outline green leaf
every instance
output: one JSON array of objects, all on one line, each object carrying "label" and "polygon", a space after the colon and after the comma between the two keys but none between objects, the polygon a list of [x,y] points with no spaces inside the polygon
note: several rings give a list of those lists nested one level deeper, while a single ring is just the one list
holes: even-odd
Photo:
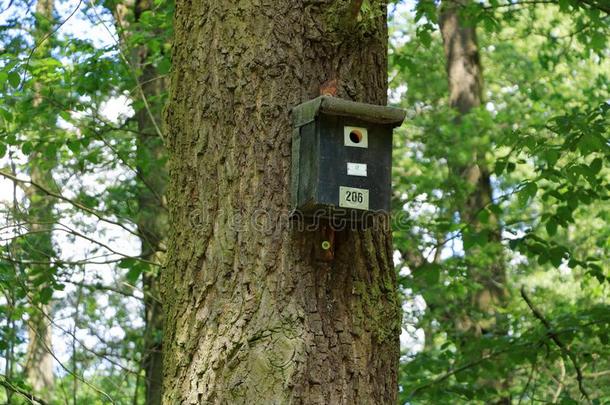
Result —
[{"label": "green leaf", "polygon": [[497,161],[495,165],[494,172],[498,176],[502,174],[506,168],[507,164],[506,161]]},{"label": "green leaf", "polygon": [[22,145],[21,150],[24,155],[28,155],[32,152],[34,148],[32,142],[27,141]]},{"label": "green leaf", "polygon": [[73,152],[74,154],[78,154],[80,151],[82,146],[80,141],[76,140],[71,140],[67,142],[67,146],[69,150]]},{"label": "green leaf", "polygon": [[477,216],[479,220],[482,224],[487,224],[489,223],[490,213],[487,209],[482,209]]},{"label": "green leaf", "polygon": [[440,276],[440,265],[433,263],[426,263],[421,266],[414,271],[414,277],[419,279],[423,279],[427,286],[431,286],[435,285],[439,282]]},{"label": "green leaf", "polygon": [[60,116],[66,121],[70,121],[71,119],[71,115],[68,111],[62,110],[59,113]]},{"label": "green leaf", "polygon": [[50,287],[45,287],[40,290],[38,297],[40,302],[44,304],[48,303],[51,299],[53,294],[53,289]]},{"label": "green leaf", "polygon": [[485,230],[478,232],[472,232],[467,230],[463,233],[462,237],[464,249],[468,250],[475,246],[483,246],[488,242],[489,238],[488,239],[489,233]]},{"label": "green leaf", "polygon": [[543,157],[547,163],[550,168],[554,167],[558,160],[560,155],[558,151],[553,149],[549,149],[544,152]]},{"label": "green leaf", "polygon": [[171,67],[171,63],[169,59],[165,57],[161,59],[161,60],[158,64],[158,70],[159,74],[165,74],[169,73]]},{"label": "green leaf", "polygon": [[566,252],[562,249],[558,247],[553,247],[549,252],[550,260],[552,264],[556,267],[558,267],[562,264],[565,253]]},{"label": "green leaf", "polygon": [[143,267],[139,266],[135,266],[130,268],[126,275],[126,280],[132,285],[136,283],[143,271]]},{"label": "green leaf", "polygon": [[601,170],[602,166],[602,160],[601,158],[597,158],[593,160],[589,166],[590,169],[592,174],[594,175],[598,174]]},{"label": "green leaf", "polygon": [[560,11],[564,12],[568,12],[569,10],[570,1],[568,0],[559,0],[559,5]]},{"label": "green leaf", "polygon": [[556,215],[557,219],[561,221],[558,221],[563,224],[570,222],[574,222],[574,220],[572,214],[572,210],[568,207],[570,206],[560,206],[557,210]]},{"label": "green leaf", "polygon": [[533,182],[528,182],[521,190],[519,193],[518,197],[521,207],[525,207],[531,199],[533,199],[537,192],[538,188],[537,184]]},{"label": "green leaf", "polygon": [[488,207],[491,212],[498,216],[501,216],[503,213],[502,209],[499,205],[495,204],[492,204]]},{"label": "green leaf", "polygon": [[121,260],[120,260],[117,267],[125,269],[134,267],[137,263],[138,262],[137,259],[133,258],[125,258]]},{"label": "green leaf", "polygon": [[9,83],[13,88],[17,88],[20,84],[21,80],[20,75],[15,71],[8,73],[8,79]]},{"label": "green leaf", "polygon": [[545,224],[546,230],[549,236],[553,236],[557,233],[558,225],[558,224],[555,218],[551,217]]},{"label": "green leaf", "polygon": [[592,49],[596,51],[602,51],[605,47],[607,39],[606,36],[599,32],[593,32],[590,37],[590,41],[589,44]]}]

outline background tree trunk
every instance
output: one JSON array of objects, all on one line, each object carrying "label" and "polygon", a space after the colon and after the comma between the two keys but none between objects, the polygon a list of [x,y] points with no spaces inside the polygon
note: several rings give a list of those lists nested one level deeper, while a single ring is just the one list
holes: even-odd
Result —
[{"label": "background tree trunk", "polygon": [[[130,69],[134,69],[140,90],[134,92],[134,101],[144,98],[146,103],[139,103],[140,107],[134,112],[138,130],[136,167],[138,178],[136,196],[138,203],[138,215],[136,219],[141,242],[141,255],[143,259],[163,264],[164,239],[167,234],[167,210],[165,206],[165,191],[167,182],[166,151],[158,131],[161,122],[162,96],[166,92],[167,80],[159,75],[150,58],[151,50],[145,45],[133,47],[130,43],[130,38],[138,29],[138,24],[142,13],[151,9],[153,3],[148,0],[141,0],[133,2],[128,1],[118,4],[113,12],[116,19],[124,52],[129,56]],[[163,316],[158,283],[160,275],[157,268],[143,274],[144,308],[145,331],[142,366],[145,372],[146,405],[160,405],[162,397],[163,361],[162,354]]]},{"label": "background tree trunk", "polygon": [[[469,113],[472,109],[480,106],[482,101],[483,78],[477,43],[475,26],[463,26],[459,16],[459,7],[466,3],[461,0],[456,1],[446,0],[442,5],[440,24],[445,53],[449,85],[449,95],[450,105],[459,111],[457,122],[461,122],[461,117]],[[451,169],[460,175],[468,190],[465,204],[459,210],[462,222],[469,224],[476,231],[481,231],[484,226],[477,216],[482,210],[492,202],[492,190],[489,171],[485,161],[485,150],[472,150],[472,164],[455,166]],[[505,268],[500,248],[495,259],[495,263],[489,266],[481,266],[470,262],[471,276],[484,287],[473,296],[474,303],[482,312],[493,314],[495,305],[501,305],[505,300]],[[488,240],[491,246],[499,244],[501,230],[496,216],[492,213],[489,220],[490,231]],[[464,318],[464,328],[474,328],[478,335],[492,324],[484,320],[477,324]],[[467,257],[482,254],[478,248],[465,249]]]},{"label": "background tree trunk", "polygon": [[322,232],[288,229],[291,138],[290,108],[318,95],[321,85],[336,78],[339,97],[378,104],[386,104],[387,68],[386,1],[373,1],[367,10],[358,12],[360,2],[278,0],[273,2],[212,0],[204,2],[177,1],[176,8],[172,83],[166,117],[170,158],[170,186],[167,194],[171,223],[167,268],[163,273],[163,300],[166,314],[164,404],[234,403],[391,404],[396,402],[401,314],[392,257],[391,235],[388,229],[346,230],[335,233],[333,261],[320,261]]},{"label": "background tree trunk", "polygon": [[[456,331],[466,342],[472,337],[478,337],[487,332],[503,333],[503,327],[498,319],[500,313],[496,310],[506,303],[507,294],[505,285],[506,279],[504,259],[500,243],[501,237],[501,228],[497,217],[491,212],[486,225],[482,223],[478,216],[492,201],[492,189],[489,170],[485,160],[486,147],[472,150],[471,164],[454,164],[450,169],[462,179],[467,193],[464,204],[460,204],[459,211],[462,223],[469,224],[473,232],[489,231],[486,245],[487,253],[477,246],[464,249],[471,280],[482,286],[470,295],[471,304],[463,307],[479,310],[478,314],[466,313],[453,317],[456,323]],[[468,0],[444,0],[441,7],[440,24],[445,54],[449,88],[449,104],[459,112],[455,124],[459,125],[465,115],[481,105],[483,92],[483,77],[475,26],[466,26],[460,17],[460,7],[465,6]],[[494,381],[484,381],[499,388],[502,383]],[[456,139],[457,144],[471,144],[466,140]]]},{"label": "background tree trunk", "polygon": [[[26,355],[25,373],[34,393],[48,399],[54,383],[52,347],[51,306],[48,302],[40,302],[31,294],[32,303],[29,320],[27,324],[28,340]],[[30,221],[29,232],[24,248],[28,259],[38,264],[30,265],[27,273],[31,280],[35,279],[43,281],[36,288],[50,288],[49,282],[53,276],[53,270],[50,265],[43,265],[39,262],[50,262],[55,255],[52,240],[52,230],[55,220],[53,212],[54,208],[54,200],[37,188],[32,186],[27,191],[26,195],[29,202],[27,217]],[[36,7],[36,21],[33,36],[38,47],[36,53],[37,57],[47,57],[49,52],[48,41],[42,42],[51,30],[53,25],[53,15],[54,5],[53,0],[38,0]],[[40,151],[33,151],[28,158],[28,166],[30,173],[30,177],[33,182],[51,190],[56,188],[51,171],[55,164],[54,158],[44,157]],[[41,83],[34,83],[33,108],[38,108],[42,101],[42,87]],[[44,139],[46,130],[55,124],[51,122],[43,122],[39,127],[39,132],[35,135]]]},{"label": "background tree trunk", "polygon": [[[137,222],[141,240],[142,258],[162,264],[163,260],[163,241],[167,233],[167,212],[164,204],[167,175],[165,164],[166,153],[162,141],[155,131],[155,125],[152,120],[161,122],[160,105],[160,95],[165,92],[165,81],[159,79],[156,70],[146,59],[148,50],[142,48],[140,58],[143,72],[139,79],[145,96],[150,100],[156,98],[156,102],[149,102],[151,112],[141,109],[135,113],[138,124],[138,162],[137,169],[141,178],[137,196],[139,211]],[[162,393],[163,363],[162,354],[163,315],[158,284],[160,275],[159,267],[143,274],[144,305],[146,328],[144,362],[146,381],[146,405],[161,405]]]}]

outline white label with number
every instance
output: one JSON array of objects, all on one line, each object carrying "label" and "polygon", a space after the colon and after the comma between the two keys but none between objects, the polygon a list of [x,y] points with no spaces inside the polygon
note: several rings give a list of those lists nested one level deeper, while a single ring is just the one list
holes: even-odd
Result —
[{"label": "white label with number", "polygon": [[347,174],[351,176],[357,176],[366,177],[367,175],[367,164],[361,163],[354,163],[348,162],[347,165]]},{"label": "white label with number", "polygon": [[339,186],[339,206],[345,208],[351,208],[365,210],[369,210],[369,190],[364,189]]}]

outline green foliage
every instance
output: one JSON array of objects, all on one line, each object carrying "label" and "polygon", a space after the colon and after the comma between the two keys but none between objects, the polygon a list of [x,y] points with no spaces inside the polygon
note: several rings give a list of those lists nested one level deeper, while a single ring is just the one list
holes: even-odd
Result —
[{"label": "green foliage", "polygon": [[[437,28],[438,5],[431,1],[418,1],[412,19],[405,25],[391,24],[391,36],[408,35],[409,40],[390,49],[391,88],[407,87],[399,102],[410,112],[395,152],[395,208],[411,214],[394,232],[395,247],[401,252],[401,283],[406,300],[422,296],[427,306],[406,319],[426,334],[423,351],[407,351],[401,366],[401,403],[490,403],[509,397],[515,403],[525,401],[580,403],[583,399],[573,362],[550,337],[548,328],[537,318],[516,291],[523,285],[584,373],[583,384],[590,398],[600,404],[610,400],[607,377],[610,298],[607,294],[610,247],[608,220],[610,137],[610,114],[607,51],[608,15],[584,2],[561,1],[556,5],[499,2],[469,3],[459,10],[462,21],[477,28],[485,85],[484,105],[457,121],[449,107],[442,44]],[[506,260],[507,304],[495,308],[498,327],[468,338],[462,321],[483,322],[487,317],[471,299],[486,288],[475,275]],[[467,163],[474,150],[483,155],[492,172],[493,201],[477,214],[475,223],[464,221],[458,213],[472,191],[451,168]],[[497,247],[488,241],[496,226],[502,226],[502,237]]]},{"label": "green foliage", "polygon": [[[1,15],[0,36],[0,170],[19,179],[37,180],[44,190],[26,182],[15,182],[14,195],[1,195],[0,208],[2,219],[0,254],[0,355],[5,360],[1,378],[25,392],[32,392],[25,375],[27,332],[26,327],[39,312],[39,304],[50,304],[56,334],[72,348],[55,351],[62,366],[56,365],[56,380],[51,403],[122,403],[143,402],[144,382],[142,368],[146,335],[142,319],[142,275],[158,270],[138,255],[126,253],[134,242],[117,240],[117,230],[123,231],[122,238],[137,235],[138,203],[135,197],[142,186],[136,168],[142,163],[136,149],[137,122],[128,116],[109,119],[107,109],[122,98],[135,109],[142,100],[135,80],[142,76],[142,66],[136,66],[129,58],[145,45],[147,50],[146,64],[156,66],[162,76],[169,71],[172,3],[156,0],[152,9],[138,16],[128,15],[129,30],[118,33],[125,36],[120,43],[102,45],[94,38],[81,39],[64,33],[63,21],[68,14],[52,19],[33,13],[36,4],[16,1]],[[114,3],[105,8],[82,4],[80,10],[93,22],[113,25]],[[28,402],[14,391],[1,389],[0,402],[24,403]],[[160,110],[164,99],[146,100],[150,108]],[[43,44],[40,31],[52,31]],[[72,19],[85,17],[77,13]]]},{"label": "green foliage", "polygon": [[[448,89],[442,42],[438,32],[439,1],[416,1],[414,13],[390,23],[389,73],[392,99],[407,109],[410,117],[395,139],[393,210],[405,214],[394,231],[394,244],[401,257],[398,267],[402,295],[407,303],[422,302],[405,312],[405,327],[424,332],[423,349],[405,350],[400,364],[400,403],[490,403],[509,396],[513,402],[583,403],[583,391],[578,382],[577,369],[582,375],[582,385],[594,404],[610,402],[610,300],[610,213],[609,209],[610,109],[608,46],[609,18],[602,1],[512,2],[498,0],[464,2],[458,11],[465,25],[477,27],[485,85],[484,104],[461,118],[448,104]],[[125,252],[127,237],[138,233],[136,223],[146,218],[137,199],[147,187],[141,172],[164,165],[164,160],[137,149],[137,116],[109,119],[103,112],[108,103],[124,97],[136,112],[160,112],[165,94],[142,101],[138,80],[152,66],[158,75],[146,83],[162,79],[171,69],[169,41],[174,4],[155,0],[148,11],[128,12],[117,33],[121,42],[103,46],[56,31],[41,47],[33,26],[57,28],[61,21],[48,21],[31,10],[32,5],[16,1],[2,17],[0,63],[0,170],[26,180],[37,170],[53,198],[31,193],[31,184],[17,183],[14,197],[3,199],[0,258],[0,351],[13,367],[8,378],[15,388],[30,391],[24,372],[27,322],[36,313],[35,304],[52,304],[54,312],[71,319],[70,327],[55,326],[72,345],[57,376],[54,403],[143,402],[142,366],[146,336],[141,301],[152,293],[142,291],[142,277],[159,271],[151,262]],[[456,169],[470,165],[474,155],[491,174],[493,200],[467,218],[463,208],[478,185],[469,184]],[[490,287],[486,271],[504,265],[507,279],[493,281],[507,291],[504,304],[494,306],[494,326],[476,302]],[[356,26],[364,36],[379,13],[374,2],[365,2]],[[89,18],[111,20],[119,1],[109,0],[97,9],[82,5]],[[26,403],[20,396],[0,392],[0,401]],[[143,64],[128,63],[134,54],[147,54]],[[522,286],[540,314],[536,314],[519,291]],[[34,220],[47,223],[44,232],[33,231]],[[71,245],[87,254],[78,257],[66,247]],[[75,336],[88,336],[82,343]]]}]

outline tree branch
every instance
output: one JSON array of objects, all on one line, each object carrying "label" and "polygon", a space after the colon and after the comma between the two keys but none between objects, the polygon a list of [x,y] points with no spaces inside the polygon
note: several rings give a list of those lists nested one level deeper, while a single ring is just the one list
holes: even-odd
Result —
[{"label": "tree branch", "polygon": [[[503,4],[486,6],[480,7],[484,10],[487,10],[508,7],[529,5],[550,4],[558,5],[559,2],[556,0],[525,0],[521,1],[510,2]],[[610,14],[610,6],[606,5],[604,1],[600,2],[596,0],[581,0],[581,3],[585,4],[590,7],[601,11]]]},{"label": "tree branch", "polygon": [[593,8],[597,9],[604,12],[608,14],[610,14],[610,5],[605,1],[599,2],[595,0],[581,0],[581,2],[586,4]]},{"label": "tree branch", "polygon": [[32,403],[37,403],[41,405],[47,405],[47,402],[22,388],[14,385],[3,375],[0,375],[0,385],[11,391],[20,395],[24,397]]},{"label": "tree branch", "polygon": [[415,388],[410,394],[408,398],[409,399],[413,398],[416,394],[425,389],[429,387],[433,386],[446,380],[452,376],[470,368],[474,367],[485,361],[500,355],[511,351],[514,347],[510,347],[494,352],[489,353],[482,356],[481,358],[448,371],[444,374],[427,383]]},{"label": "tree branch", "polygon": [[101,213],[82,204],[72,200],[58,193],[54,192],[43,186],[30,180],[21,179],[10,173],[0,170],[0,175],[16,183],[29,185],[33,186],[48,195],[55,198],[68,203],[73,206],[94,216],[100,220],[107,223],[118,226],[135,236],[140,237],[138,233],[130,229],[122,223],[103,217]]},{"label": "tree branch", "polygon": [[527,1],[529,0],[525,0],[523,1],[519,1],[515,2],[496,5],[485,6],[481,7],[483,10],[487,10],[508,7],[528,5],[549,4],[557,4],[557,0],[535,0]]},{"label": "tree branch", "polygon": [[554,332],[552,325],[534,305],[525,290],[525,286],[522,286],[520,291],[522,297],[532,312],[535,318],[536,318],[543,324],[547,331],[547,333],[550,338],[561,351],[565,357],[569,358],[576,371],[579,390],[584,397],[590,402],[590,398],[584,386],[582,370],[579,365],[576,357],[559,338],[556,332]]},{"label": "tree branch", "polygon": [[[122,253],[114,249],[107,244],[86,235],[64,224],[57,222],[55,227],[38,231],[30,231],[26,233],[18,234],[9,238],[4,239],[0,239],[0,242],[26,237],[29,235],[36,233],[59,232],[63,232],[88,241],[107,250],[112,254],[120,256],[125,259],[133,259],[154,266],[161,267],[161,264],[142,258],[142,256],[134,256]],[[53,264],[59,267],[63,262],[59,258]],[[19,261],[15,259],[9,260],[18,263],[28,263],[25,261]],[[78,261],[85,265],[87,261]],[[47,256],[50,260],[53,257]],[[43,253],[42,251],[37,253]]]}]

